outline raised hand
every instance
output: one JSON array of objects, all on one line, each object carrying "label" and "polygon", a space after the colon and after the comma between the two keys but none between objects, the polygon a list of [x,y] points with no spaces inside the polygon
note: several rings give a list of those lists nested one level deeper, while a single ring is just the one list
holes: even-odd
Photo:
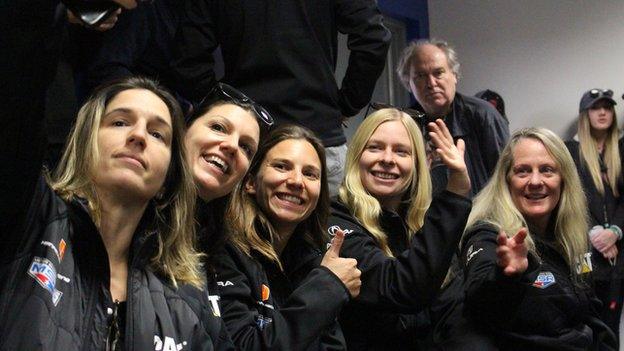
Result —
[{"label": "raised hand", "polygon": [[470,180],[464,158],[465,144],[462,139],[458,139],[456,145],[446,125],[440,118],[435,121],[428,124],[429,134],[435,146],[435,151],[440,157],[442,161],[447,167],[449,171],[447,190],[460,195],[467,196],[471,187]]},{"label": "raised hand", "polygon": [[528,232],[526,228],[521,228],[516,235],[509,239],[502,229],[497,238],[497,242],[498,246],[496,250],[497,258],[498,258],[497,263],[501,268],[506,276],[512,276],[524,273],[528,267],[528,258],[527,260],[528,250],[525,241]]},{"label": "raised hand", "polygon": [[357,260],[350,258],[343,258],[339,257],[341,247],[344,241],[344,233],[340,230],[338,230],[331,242],[331,246],[325,254],[321,263],[321,266],[325,266],[339,278],[347,288],[352,298],[358,297],[360,291],[361,283],[360,277],[361,273],[357,266]]}]

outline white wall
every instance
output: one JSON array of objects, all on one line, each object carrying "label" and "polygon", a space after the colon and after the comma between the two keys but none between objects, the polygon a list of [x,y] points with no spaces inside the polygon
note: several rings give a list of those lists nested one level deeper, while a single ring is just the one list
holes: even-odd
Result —
[{"label": "white wall", "polygon": [[470,95],[487,88],[497,91],[504,97],[511,130],[529,126],[542,126],[551,129],[564,138],[568,137],[572,127],[575,131],[575,120],[581,95],[585,91],[592,88],[610,88],[615,91],[616,109],[621,124],[624,108],[624,102],[621,97],[624,92],[624,1],[618,0],[573,1],[553,0],[429,0],[430,37],[448,40],[458,51],[462,77],[459,82],[458,91]]}]

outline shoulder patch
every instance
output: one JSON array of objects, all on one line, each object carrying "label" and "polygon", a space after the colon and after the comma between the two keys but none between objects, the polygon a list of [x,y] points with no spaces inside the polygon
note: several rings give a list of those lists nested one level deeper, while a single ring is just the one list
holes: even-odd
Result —
[{"label": "shoulder patch", "polygon": [[532,285],[537,288],[544,289],[556,283],[554,275],[550,272],[540,272],[536,279],[533,283]]},{"label": "shoulder patch", "polygon": [[39,257],[34,257],[28,270],[28,274],[35,279],[36,282],[45,289],[51,293],[54,306],[58,304],[63,293],[56,289],[56,283],[57,275],[55,267],[48,259]]}]

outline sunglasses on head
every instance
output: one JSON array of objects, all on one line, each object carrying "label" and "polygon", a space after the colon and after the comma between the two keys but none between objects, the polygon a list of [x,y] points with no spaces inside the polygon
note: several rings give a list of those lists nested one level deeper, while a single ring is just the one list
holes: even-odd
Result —
[{"label": "sunglasses on head", "polygon": [[274,120],[268,111],[260,105],[240,91],[229,85],[224,83],[217,83],[207,95],[200,103],[198,109],[208,106],[218,100],[228,100],[236,103],[249,105],[256,116],[260,120],[266,125],[270,127],[274,124]]},{"label": "sunglasses on head", "polygon": [[613,91],[610,89],[593,89],[589,91],[590,97],[595,98],[601,96],[613,97]]}]

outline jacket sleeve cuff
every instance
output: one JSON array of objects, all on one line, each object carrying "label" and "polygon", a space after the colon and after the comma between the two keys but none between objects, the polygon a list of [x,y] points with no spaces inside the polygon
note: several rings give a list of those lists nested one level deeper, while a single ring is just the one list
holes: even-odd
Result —
[{"label": "jacket sleeve cuff", "polygon": [[324,266],[318,266],[319,269],[326,271],[331,278],[336,282],[336,284],[340,286],[345,293],[346,295],[346,301],[350,301],[352,297],[348,289],[344,283],[340,280],[338,276],[331,271],[331,270]]}]

